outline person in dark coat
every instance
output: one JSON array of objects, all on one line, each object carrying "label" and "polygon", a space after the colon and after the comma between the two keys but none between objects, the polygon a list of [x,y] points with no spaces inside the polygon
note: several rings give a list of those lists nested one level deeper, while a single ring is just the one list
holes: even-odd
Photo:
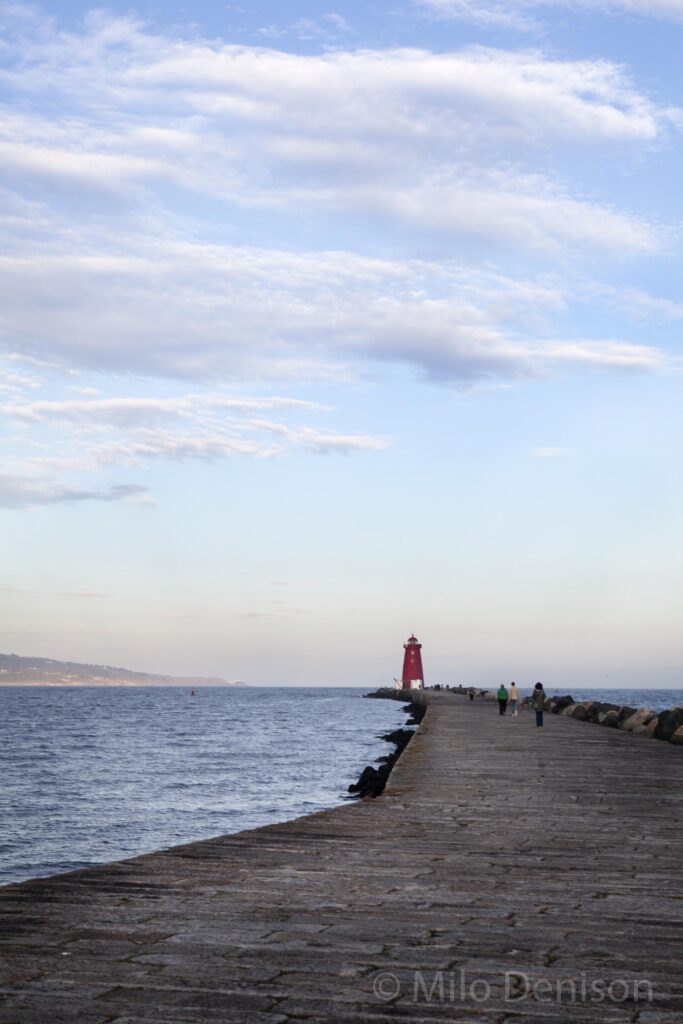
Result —
[{"label": "person in dark coat", "polygon": [[502,683],[497,693],[497,698],[499,706],[499,713],[501,716],[505,715],[507,706],[508,696],[508,691]]},{"label": "person in dark coat", "polygon": [[543,727],[543,712],[546,695],[541,682],[537,682],[534,688],[531,699],[531,703],[536,715],[536,727]]}]

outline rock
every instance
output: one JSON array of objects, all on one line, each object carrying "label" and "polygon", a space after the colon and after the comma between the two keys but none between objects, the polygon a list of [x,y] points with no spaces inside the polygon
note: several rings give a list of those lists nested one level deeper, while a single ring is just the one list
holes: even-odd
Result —
[{"label": "rock", "polygon": [[596,702],[594,705],[595,713],[594,720],[599,724],[604,724],[607,715],[610,711],[619,712],[619,706],[608,702]]},{"label": "rock", "polygon": [[654,734],[656,739],[670,740],[683,723],[683,708],[675,707],[667,711],[660,712],[658,719],[658,723]]},{"label": "rock", "polygon": [[379,795],[383,790],[391,767],[387,764],[378,769],[375,769],[369,766],[364,769],[357,783],[349,786],[348,791],[362,797],[370,796],[374,797]]},{"label": "rock", "polygon": [[574,704],[575,702],[571,695],[563,695],[565,696],[554,697],[551,701],[551,709],[552,713],[558,714],[564,711],[565,708]]},{"label": "rock", "polygon": [[650,709],[646,708],[639,708],[633,715],[622,721],[622,728],[626,731],[634,732],[638,729],[643,732],[645,727],[653,718],[657,717],[656,713]]},{"label": "rock", "polygon": [[[368,766],[364,769],[356,783],[348,786],[348,792],[355,797],[378,797],[383,791],[390,773],[399,756],[413,737],[415,731],[408,729],[397,729],[392,732],[381,737],[389,742],[394,743],[396,748],[390,755],[377,758],[376,763],[380,764],[379,768]],[[423,717],[425,709],[420,708]]]},{"label": "rock", "polygon": [[683,725],[677,729],[671,737],[670,742],[683,745]]},{"label": "rock", "polygon": [[654,737],[656,729],[658,725],[659,719],[659,715],[655,715],[651,721],[645,726],[645,734],[649,737]]},{"label": "rock", "polygon": [[628,706],[624,706],[619,710],[618,717],[618,726],[623,728],[623,723],[636,713],[636,709]]},{"label": "rock", "polygon": [[605,718],[603,724],[604,726],[616,728],[618,725],[618,721],[619,713],[617,709],[613,709],[608,711],[605,715]]},{"label": "rock", "polygon": [[413,733],[411,730],[404,729],[400,729],[397,729],[388,734],[384,734],[378,737],[388,742],[399,745],[404,744],[412,737]]},{"label": "rock", "polygon": [[592,706],[592,702],[587,702],[575,705],[572,717],[580,721],[585,721],[589,718]]}]

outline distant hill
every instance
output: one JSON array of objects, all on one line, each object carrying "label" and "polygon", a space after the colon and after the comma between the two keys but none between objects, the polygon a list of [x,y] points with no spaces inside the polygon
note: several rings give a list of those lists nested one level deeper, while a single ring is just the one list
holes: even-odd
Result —
[{"label": "distant hill", "polygon": [[51,686],[195,686],[245,686],[242,681],[229,681],[219,678],[165,676],[138,672],[117,667],[57,661],[53,659],[0,654],[0,685]]}]

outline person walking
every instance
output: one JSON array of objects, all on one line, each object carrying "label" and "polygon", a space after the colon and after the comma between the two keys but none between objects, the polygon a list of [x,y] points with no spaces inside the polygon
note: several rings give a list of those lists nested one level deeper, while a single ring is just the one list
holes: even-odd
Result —
[{"label": "person walking", "polygon": [[508,691],[502,683],[497,693],[497,698],[499,706],[499,713],[502,717],[506,714],[506,710],[508,698]]},{"label": "person walking", "polygon": [[518,717],[518,712],[517,708],[519,697],[519,692],[516,683],[513,681],[510,686],[509,693],[509,705],[511,713],[514,717]]},{"label": "person walking", "polygon": [[534,688],[531,700],[531,704],[536,714],[536,727],[543,727],[543,712],[546,696],[541,682],[537,682]]}]

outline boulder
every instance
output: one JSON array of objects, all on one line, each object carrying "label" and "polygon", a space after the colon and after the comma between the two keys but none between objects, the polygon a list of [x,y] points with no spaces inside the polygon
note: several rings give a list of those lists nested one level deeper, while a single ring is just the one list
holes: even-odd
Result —
[{"label": "boulder", "polygon": [[553,714],[558,714],[564,711],[564,709],[576,703],[571,695],[563,695],[565,696],[553,697],[549,702],[550,706],[549,709]]},{"label": "boulder", "polygon": [[584,703],[575,705],[573,712],[572,717],[580,721],[585,721],[589,719],[591,714],[592,702],[589,701]]},{"label": "boulder", "polygon": [[635,732],[637,729],[642,732],[647,725],[652,719],[657,717],[656,713],[650,709],[646,708],[641,708],[622,722],[622,728],[626,731]]},{"label": "boulder", "polygon": [[602,724],[605,726],[615,728],[618,726],[618,719],[619,713],[617,709],[613,709],[606,712],[604,721]]},{"label": "boulder", "polygon": [[659,720],[659,715],[655,715],[651,721],[645,726],[645,734],[649,737],[654,737]]},{"label": "boulder", "polygon": [[683,745],[683,725],[677,729],[671,737],[670,742]]},{"label": "boulder", "polygon": [[658,723],[654,734],[657,739],[670,740],[676,732],[683,724],[683,708],[675,707],[667,711],[660,712],[658,719]]},{"label": "boulder", "polygon": [[605,724],[606,717],[610,712],[614,712],[616,717],[618,717],[618,713],[620,709],[619,706],[609,703],[600,703],[597,707],[595,715],[595,721],[599,724]]},{"label": "boulder", "polygon": [[379,769],[375,769],[369,766],[364,769],[359,778],[358,782],[348,787],[348,792],[355,794],[362,798],[368,796],[375,797],[379,795],[383,790],[390,771],[390,766],[386,764]]},{"label": "boulder", "polygon": [[637,709],[628,706],[624,706],[620,708],[618,715],[618,723],[619,727],[623,727],[623,723],[636,713]]}]

